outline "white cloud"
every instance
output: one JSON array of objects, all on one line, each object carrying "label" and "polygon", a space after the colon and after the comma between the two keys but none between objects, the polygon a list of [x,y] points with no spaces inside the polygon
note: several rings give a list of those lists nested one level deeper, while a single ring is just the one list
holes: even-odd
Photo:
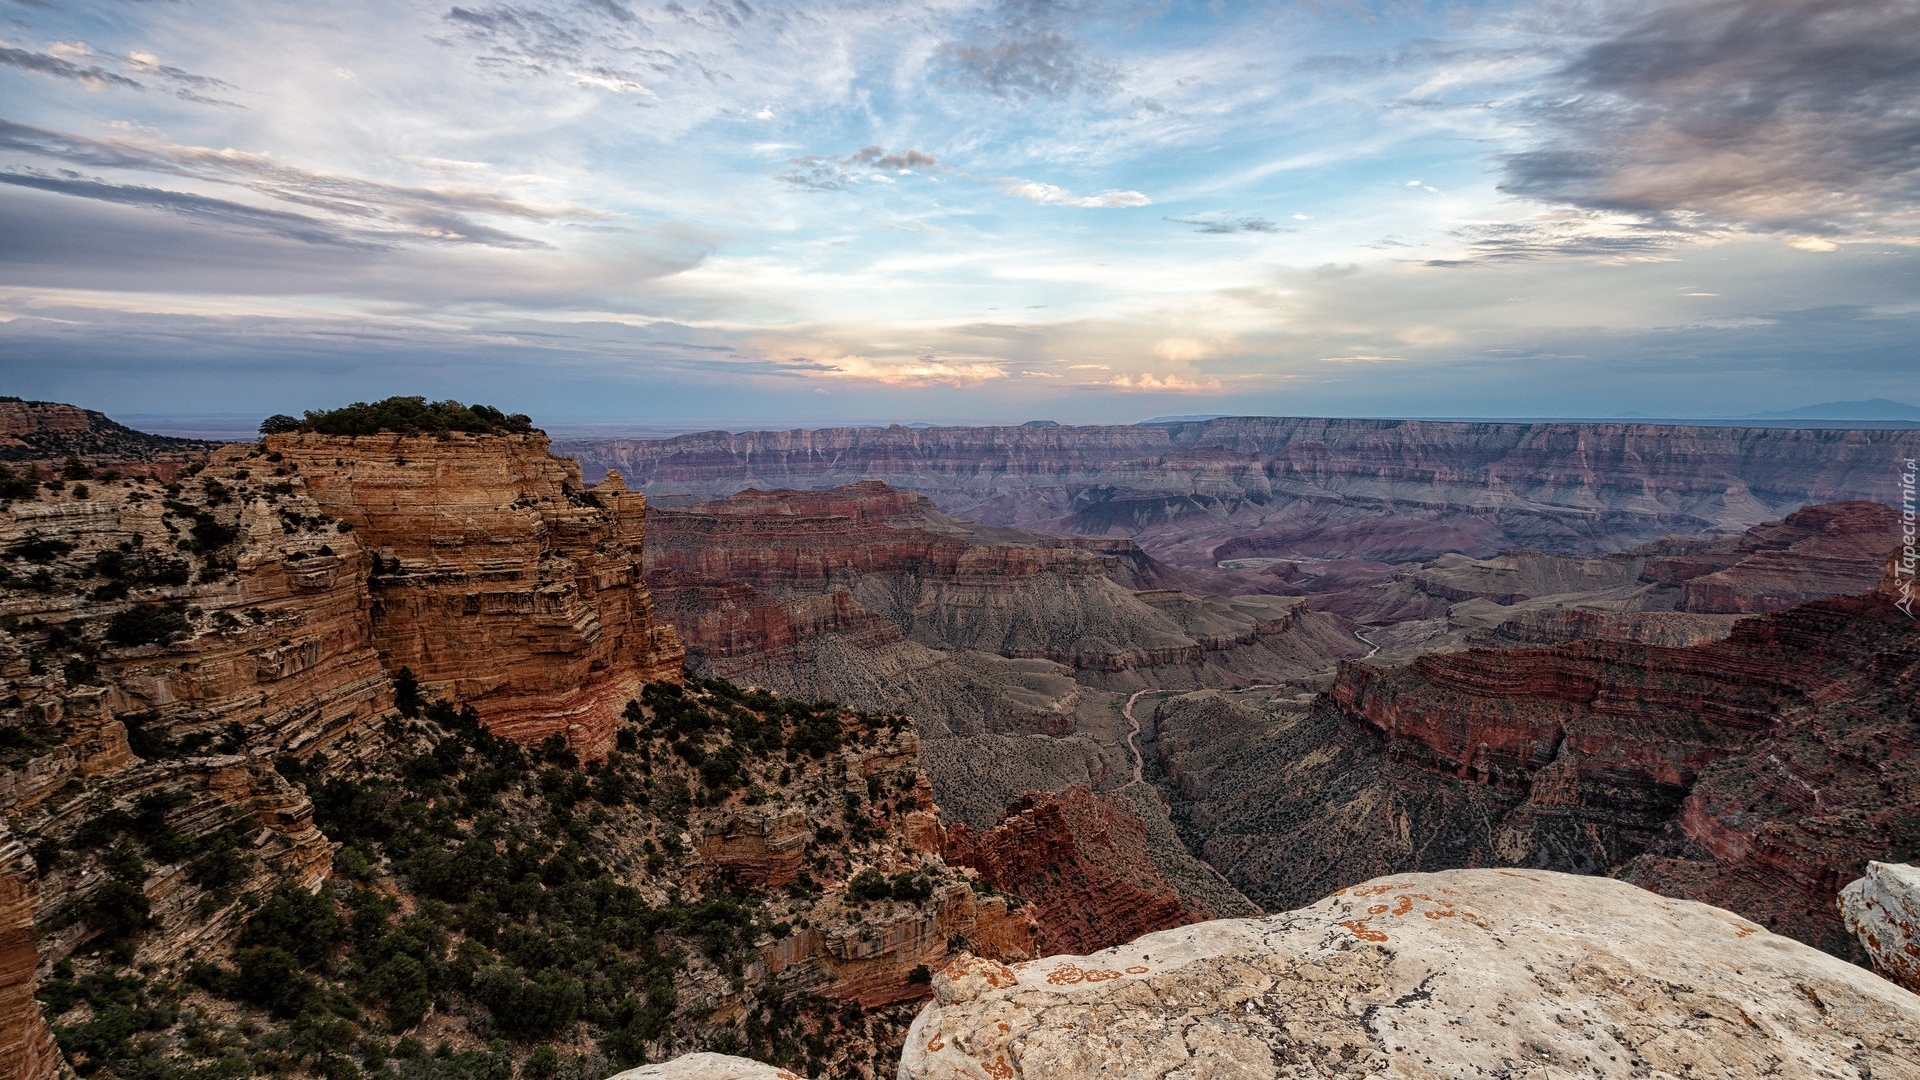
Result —
[{"label": "white cloud", "polygon": [[1087,208],[1128,208],[1150,205],[1152,200],[1141,192],[1130,190],[1109,190],[1086,196],[1076,196],[1067,189],[1043,182],[1016,180],[1007,182],[1005,189],[1008,193],[1034,202],[1051,205],[1063,205]]}]

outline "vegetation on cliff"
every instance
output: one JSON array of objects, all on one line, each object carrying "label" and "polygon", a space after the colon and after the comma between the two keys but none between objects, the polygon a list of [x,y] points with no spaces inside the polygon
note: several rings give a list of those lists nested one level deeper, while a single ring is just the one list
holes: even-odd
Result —
[{"label": "vegetation on cliff", "polygon": [[[886,823],[913,799],[896,785],[868,785],[869,798],[846,796],[848,752],[897,739],[906,720],[849,713],[832,704],[783,700],[716,681],[685,687],[658,682],[627,709],[614,756],[583,766],[557,737],[534,749],[489,734],[467,709],[402,695],[403,711],[387,720],[390,751],[362,765],[281,757],[276,766],[311,794],[317,824],[337,843],[333,877],[316,892],[284,883],[229,942],[169,971],[134,966],[135,945],[154,923],[138,884],[149,864],[190,860],[188,873],[208,883],[203,913],[223,904],[238,853],[230,842],[189,843],[167,824],[165,804],[99,815],[85,830],[117,870],[116,882],[71,916],[89,922],[95,935],[39,989],[61,1048],[83,1077],[221,1078],[273,1074],[423,1078],[597,1077],[689,1048],[744,1053],[822,1075],[872,1076],[895,1054],[912,1006],[870,1011],[808,991],[783,992],[758,962],[761,950],[807,926],[813,902],[856,863],[876,864],[900,838]],[[801,875],[777,890],[703,864],[690,844],[701,806],[802,801],[838,824],[816,827]],[[935,865],[847,897],[854,912],[927,904],[943,869]]]},{"label": "vegetation on cliff", "polygon": [[332,410],[306,410],[302,419],[279,413],[264,420],[259,429],[262,435],[296,432],[309,432],[330,435],[358,436],[384,433],[405,434],[435,434],[456,432],[477,434],[530,433],[536,430],[526,414],[509,414],[488,405],[466,405],[454,400],[430,402],[423,396],[394,396],[375,403],[359,402]]}]

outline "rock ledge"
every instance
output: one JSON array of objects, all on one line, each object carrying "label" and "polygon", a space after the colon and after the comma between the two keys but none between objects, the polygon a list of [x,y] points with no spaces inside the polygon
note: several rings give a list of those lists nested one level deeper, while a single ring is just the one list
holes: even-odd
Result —
[{"label": "rock ledge", "polygon": [[900,1080],[1134,1078],[1213,1080],[1295,1077],[1732,1077],[1920,1077],[1920,996],[1716,907],[1661,897],[1620,881],[1543,872],[1463,870],[1378,878],[1292,912],[1261,919],[1216,921],[1164,931],[1088,956],[1057,956],[1013,967],[965,956],[935,975],[936,1000],[921,1012],[907,1038]]}]

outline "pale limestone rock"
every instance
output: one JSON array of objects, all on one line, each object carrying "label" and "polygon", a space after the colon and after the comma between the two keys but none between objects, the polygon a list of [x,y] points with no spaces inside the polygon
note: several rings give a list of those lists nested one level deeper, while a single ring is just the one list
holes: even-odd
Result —
[{"label": "pale limestone rock", "polygon": [[1857,935],[1871,957],[1878,972],[1910,989],[1920,990],[1920,867],[1906,864],[1868,862],[1865,876],[1850,883],[1842,890],[1839,903],[1844,923]]},{"label": "pale limestone rock", "polygon": [[607,1080],[804,1080],[799,1074],[757,1061],[733,1056],[702,1052],[686,1055],[661,1063],[641,1067],[614,1075]]},{"label": "pale limestone rock", "polygon": [[1011,967],[966,957],[934,976],[936,999],[920,1013],[907,1037],[899,1080],[1265,1080],[1269,1078],[1694,1077],[1920,1078],[1920,998],[1859,968],[1707,905],[1664,898],[1620,881],[1542,872],[1464,870],[1379,878],[1295,911],[1256,920],[1223,920],[1162,931],[1087,957],[1060,956]]}]

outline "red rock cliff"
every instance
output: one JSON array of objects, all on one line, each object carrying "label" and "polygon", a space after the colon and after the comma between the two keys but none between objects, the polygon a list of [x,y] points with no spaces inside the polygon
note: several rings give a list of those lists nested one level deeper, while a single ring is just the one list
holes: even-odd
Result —
[{"label": "red rock cliff", "polygon": [[388,669],[409,668],[424,687],[473,705],[491,730],[526,742],[560,733],[583,757],[600,757],[610,750],[617,712],[645,681],[678,678],[683,653],[671,628],[655,625],[640,564],[646,501],[614,480],[587,494],[575,463],[551,455],[544,435],[367,436],[352,438],[288,433],[267,439],[270,448],[296,466],[309,497],[353,527],[361,545],[377,554],[371,628]]},{"label": "red rock cliff", "polygon": [[948,864],[972,867],[994,888],[1026,898],[1038,924],[1042,954],[1084,954],[1130,941],[1140,935],[1214,917],[1183,904],[1174,887],[1157,872],[1148,847],[1145,827],[1122,799],[1076,787],[1059,794],[1031,792],[1009,806],[1001,823],[981,834],[960,823],[948,827],[944,853]]}]

